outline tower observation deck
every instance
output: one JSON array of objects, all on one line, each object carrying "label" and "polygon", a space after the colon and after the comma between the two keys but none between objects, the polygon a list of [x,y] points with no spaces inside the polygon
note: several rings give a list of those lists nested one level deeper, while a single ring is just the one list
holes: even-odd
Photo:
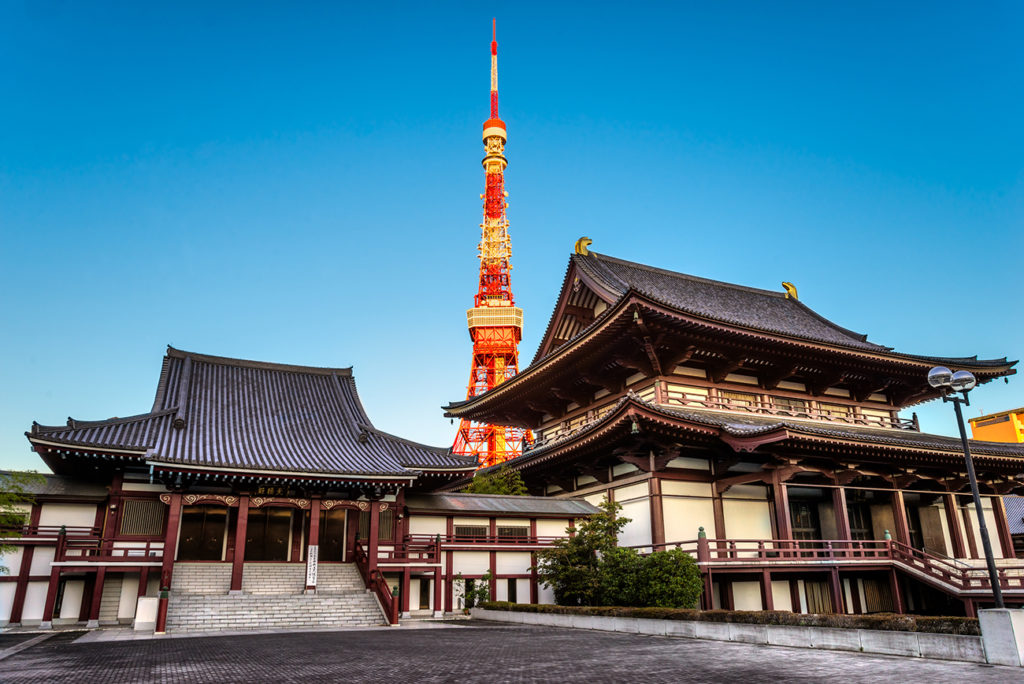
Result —
[{"label": "tower observation deck", "polygon": [[[510,284],[511,248],[508,227],[506,193],[504,187],[504,171],[507,166],[504,150],[507,139],[506,125],[498,116],[497,46],[495,25],[491,45],[490,117],[483,125],[485,192],[481,197],[484,211],[479,248],[480,267],[478,288],[473,307],[467,310],[468,330],[473,343],[473,352],[467,398],[477,397],[518,373],[518,346],[522,336],[522,309],[516,306]],[[531,438],[530,432],[520,428],[489,425],[462,419],[453,448],[454,453],[475,457],[480,468],[495,465],[522,454],[524,442]]]}]

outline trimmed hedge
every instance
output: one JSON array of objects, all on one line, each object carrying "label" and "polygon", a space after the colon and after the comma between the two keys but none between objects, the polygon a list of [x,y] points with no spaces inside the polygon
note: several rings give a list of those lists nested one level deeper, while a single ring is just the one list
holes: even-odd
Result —
[{"label": "trimmed hedge", "polygon": [[903,615],[887,613],[866,615],[828,614],[802,614],[785,611],[756,611],[698,610],[646,607],[641,608],[615,607],[564,606],[540,604],[516,604],[505,602],[486,602],[477,606],[484,609],[536,613],[591,615],[601,616],[755,624],[760,624],[915,632],[979,636],[981,632],[977,618]]}]

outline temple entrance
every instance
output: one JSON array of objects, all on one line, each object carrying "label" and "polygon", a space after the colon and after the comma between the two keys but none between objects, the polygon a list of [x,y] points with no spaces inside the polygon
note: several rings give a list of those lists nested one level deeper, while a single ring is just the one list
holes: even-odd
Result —
[{"label": "temple entrance", "polygon": [[228,517],[228,508],[220,506],[196,505],[182,507],[178,553],[177,559],[184,561],[223,561]]},{"label": "temple entrance", "polygon": [[249,509],[246,534],[245,561],[289,561],[292,512],[291,508],[268,507]]},{"label": "temple entrance", "polygon": [[320,534],[320,561],[346,561],[345,554],[346,522],[346,509],[338,508],[321,512]]}]

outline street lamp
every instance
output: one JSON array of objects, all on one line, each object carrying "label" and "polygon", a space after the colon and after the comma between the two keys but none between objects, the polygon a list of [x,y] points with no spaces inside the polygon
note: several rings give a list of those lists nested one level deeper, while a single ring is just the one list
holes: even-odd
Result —
[{"label": "street lamp", "polygon": [[[928,374],[928,382],[930,386],[939,390],[942,395],[943,402],[952,402],[954,406],[963,447],[969,480],[978,520],[978,524],[996,608],[1004,608],[1003,598],[982,506],[974,467],[962,415],[961,404],[969,405],[968,392],[978,384],[973,374],[967,371],[952,372],[947,368],[939,366],[931,369]],[[958,392],[963,396],[956,396]]]}]

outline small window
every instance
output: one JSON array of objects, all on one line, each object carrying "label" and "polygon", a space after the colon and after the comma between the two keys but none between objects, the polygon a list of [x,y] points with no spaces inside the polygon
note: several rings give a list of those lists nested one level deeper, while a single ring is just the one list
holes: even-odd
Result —
[{"label": "small window", "polygon": [[524,539],[528,536],[529,528],[524,526],[499,526],[497,529],[498,537],[503,539],[510,538],[520,538]]},{"label": "small window", "polygon": [[129,536],[160,536],[163,532],[164,517],[166,506],[158,500],[149,500],[129,499],[123,501],[119,529],[119,534]]},{"label": "small window", "polygon": [[806,400],[786,397],[773,397],[773,403],[778,410],[786,415],[797,416],[808,416],[807,412],[808,404]]},{"label": "small window", "polygon": [[754,406],[757,401],[757,396],[751,393],[722,390],[720,394],[724,402],[728,404],[740,406]]},{"label": "small window", "polygon": [[485,538],[488,536],[489,530],[488,526],[484,525],[477,526],[469,525],[457,525],[455,528],[455,536],[458,538]]},{"label": "small window", "polygon": [[[379,513],[378,526],[378,541],[389,541],[393,539],[394,533],[394,512],[389,508]],[[370,517],[371,513],[368,511],[361,511],[359,517],[359,523],[358,534],[360,540],[365,540],[369,538],[370,534]]]}]

